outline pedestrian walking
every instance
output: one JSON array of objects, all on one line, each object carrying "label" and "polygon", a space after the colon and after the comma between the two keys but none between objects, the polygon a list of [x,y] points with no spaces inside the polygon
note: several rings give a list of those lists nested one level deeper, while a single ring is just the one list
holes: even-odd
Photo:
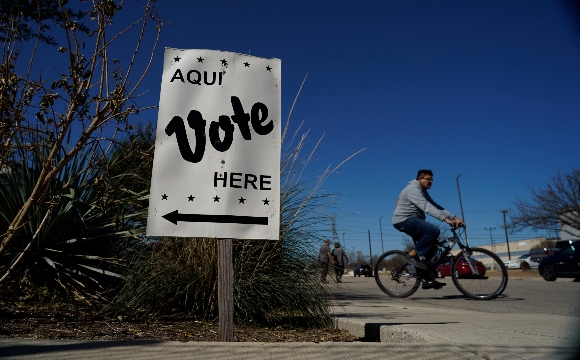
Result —
[{"label": "pedestrian walking", "polygon": [[332,261],[335,271],[336,281],[340,284],[342,276],[344,274],[344,270],[349,261],[347,256],[345,252],[341,247],[340,243],[338,242],[334,243],[335,248],[331,251]]},{"label": "pedestrian walking", "polygon": [[318,255],[318,261],[320,265],[321,275],[321,281],[326,283],[326,279],[328,272],[329,265],[331,257],[330,250],[330,240],[326,239],[321,247],[320,247]]}]

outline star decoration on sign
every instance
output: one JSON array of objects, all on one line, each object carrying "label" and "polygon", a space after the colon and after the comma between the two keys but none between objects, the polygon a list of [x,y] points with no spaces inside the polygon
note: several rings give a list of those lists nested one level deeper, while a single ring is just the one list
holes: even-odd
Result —
[{"label": "star decoration on sign", "polygon": [[271,72],[271,68],[272,67],[268,66],[266,68],[267,71]]},{"label": "star decoration on sign", "polygon": [[214,202],[219,202],[220,199],[221,198],[216,195],[213,199],[214,199]]},{"label": "star decoration on sign", "polygon": [[204,59],[202,57],[198,57],[200,58],[197,58],[198,62],[203,63]]},{"label": "star decoration on sign", "polygon": [[245,62],[244,65],[245,67],[249,67],[251,65],[247,62]]},{"label": "star decoration on sign", "polygon": [[167,200],[168,198],[169,197],[165,194],[162,195],[162,200]]},{"label": "star decoration on sign", "polygon": [[265,205],[269,205],[270,200],[267,199],[267,198],[264,200],[262,200],[264,204]]},{"label": "star decoration on sign", "polygon": [[193,197],[191,194],[188,198],[188,201],[194,201],[192,200],[196,197]]},{"label": "star decoration on sign", "polygon": [[245,204],[245,200],[247,200],[242,197],[241,196],[239,200],[238,198],[240,204]]},{"label": "star decoration on sign", "polygon": [[178,56],[174,58],[175,62],[179,62],[180,61],[180,57]]},{"label": "star decoration on sign", "polygon": [[222,66],[227,66],[227,61],[224,59],[222,59],[221,62]]}]

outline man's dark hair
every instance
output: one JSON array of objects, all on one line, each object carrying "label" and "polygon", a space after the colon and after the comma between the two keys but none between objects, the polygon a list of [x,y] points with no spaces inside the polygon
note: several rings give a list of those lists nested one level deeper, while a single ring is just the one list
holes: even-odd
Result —
[{"label": "man's dark hair", "polygon": [[417,175],[416,180],[418,180],[426,175],[431,175],[432,178],[433,176],[433,174],[431,170],[427,169],[422,169],[424,170],[419,170]]}]

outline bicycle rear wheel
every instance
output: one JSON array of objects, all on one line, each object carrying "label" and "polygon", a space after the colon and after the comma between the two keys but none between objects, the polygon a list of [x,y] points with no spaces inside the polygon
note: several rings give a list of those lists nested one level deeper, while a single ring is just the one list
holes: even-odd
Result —
[{"label": "bicycle rear wheel", "polygon": [[374,273],[376,282],[380,289],[388,295],[392,297],[397,297],[401,298],[409,296],[416,292],[420,284],[421,280],[416,271],[415,267],[406,263],[404,260],[406,253],[398,250],[393,250],[385,253],[380,257],[375,266]]},{"label": "bicycle rear wheel", "polygon": [[479,300],[487,300],[496,298],[505,290],[508,280],[508,275],[507,270],[504,264],[497,255],[487,249],[479,248],[470,248],[467,254],[463,251],[453,260],[451,275],[454,284],[460,292],[472,299]]}]

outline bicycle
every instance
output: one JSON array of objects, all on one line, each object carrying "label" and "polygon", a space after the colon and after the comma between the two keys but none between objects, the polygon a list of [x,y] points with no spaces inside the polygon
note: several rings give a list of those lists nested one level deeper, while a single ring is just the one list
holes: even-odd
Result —
[{"label": "bicycle", "polygon": [[[452,280],[457,289],[467,297],[477,300],[488,300],[496,298],[505,290],[508,280],[508,272],[504,264],[496,254],[484,248],[469,247],[467,243],[464,244],[457,229],[451,227],[452,237],[438,241],[437,250],[431,261],[433,265],[432,269],[438,269],[440,265],[450,263],[450,273]],[[398,250],[390,250],[381,255],[374,268],[374,275],[379,288],[389,296],[400,298],[408,297],[416,292],[421,284],[433,280],[435,273],[417,268],[405,262],[406,252]],[[454,255],[450,253],[456,243],[459,247],[459,252]]]}]

